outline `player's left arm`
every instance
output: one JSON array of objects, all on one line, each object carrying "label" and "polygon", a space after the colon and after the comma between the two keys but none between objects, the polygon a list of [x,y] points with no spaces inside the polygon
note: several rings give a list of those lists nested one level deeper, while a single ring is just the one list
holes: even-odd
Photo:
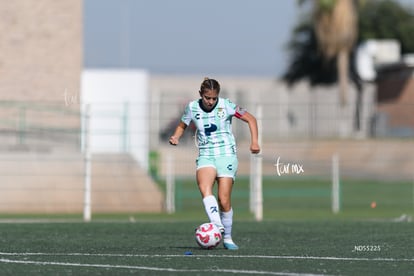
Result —
[{"label": "player's left arm", "polygon": [[254,154],[256,154],[260,152],[260,146],[258,140],[258,127],[256,118],[251,114],[249,112],[245,111],[241,116],[235,116],[245,122],[247,122],[249,126],[251,136],[251,140],[250,151]]}]

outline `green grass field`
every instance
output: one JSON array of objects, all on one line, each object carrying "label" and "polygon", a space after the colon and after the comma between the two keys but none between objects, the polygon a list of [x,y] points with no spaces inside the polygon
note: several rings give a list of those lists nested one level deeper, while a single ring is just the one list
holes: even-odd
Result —
[{"label": "green grass field", "polygon": [[[246,275],[408,275],[414,271],[414,240],[412,223],[314,220],[310,221],[271,221],[257,222],[236,220],[234,226],[234,238],[240,246],[239,251],[227,251],[221,246],[212,250],[201,250],[195,243],[193,233],[199,221],[188,221],[167,217],[159,222],[145,220],[133,222],[114,221],[85,223],[78,222],[56,223],[4,223],[0,225],[0,267],[1,275],[209,275],[213,274]],[[189,250],[193,255],[185,255]]]},{"label": "green grass field", "polygon": [[[410,275],[414,275],[414,226],[411,221],[413,216],[413,184],[409,182],[395,182],[356,180],[341,180],[341,210],[338,215],[331,212],[330,181],[321,179],[301,179],[265,178],[263,183],[264,205],[264,222],[255,222],[249,210],[248,193],[248,180],[241,177],[237,181],[233,196],[235,215],[233,237],[240,247],[239,251],[227,251],[221,246],[212,250],[201,250],[194,241],[194,228],[207,220],[194,179],[177,179],[176,214],[94,214],[91,223],[81,223],[82,214],[62,215],[4,214],[0,216],[0,275],[217,275]],[[370,208],[374,200],[377,204],[376,208]]]},{"label": "green grass field", "polygon": [[[414,183],[409,181],[390,181],[368,180],[342,179],[340,184],[341,204],[341,210],[339,214],[333,214],[331,210],[331,179],[315,178],[298,178],[264,177],[263,182],[263,203],[264,217],[268,219],[322,219],[331,218],[374,219],[397,218],[404,214],[414,216]],[[202,211],[199,191],[193,179],[184,179],[176,180],[176,204],[178,212],[194,212],[201,216],[203,214],[198,211]],[[245,177],[238,177],[233,190],[232,198],[233,204],[242,217],[246,218],[243,214],[249,215],[249,180]],[[376,208],[371,208],[371,202],[376,202]]]}]

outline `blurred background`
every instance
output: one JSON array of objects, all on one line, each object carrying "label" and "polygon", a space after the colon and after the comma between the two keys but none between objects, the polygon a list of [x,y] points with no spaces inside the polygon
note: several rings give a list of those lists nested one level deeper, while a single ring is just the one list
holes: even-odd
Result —
[{"label": "blurred background", "polygon": [[[238,143],[240,165],[234,193],[234,206],[248,219],[259,204],[263,207],[264,218],[319,217],[344,216],[411,220],[414,209],[414,29],[414,3],[409,0],[359,0],[245,1],[143,0],[17,0],[2,2],[0,32],[0,216],[53,215],[83,214],[87,221],[94,214],[125,214],[154,213],[203,214],[200,198],[194,178],[197,149],[194,144],[194,129],[189,128],[178,147],[168,146],[168,139],[179,121],[186,103],[198,97],[199,87],[204,77],[216,78],[222,86],[221,95],[246,108],[259,119],[262,150],[259,160],[249,156],[249,127],[240,121],[234,121],[233,127]],[[254,185],[261,185],[259,199]]]}]

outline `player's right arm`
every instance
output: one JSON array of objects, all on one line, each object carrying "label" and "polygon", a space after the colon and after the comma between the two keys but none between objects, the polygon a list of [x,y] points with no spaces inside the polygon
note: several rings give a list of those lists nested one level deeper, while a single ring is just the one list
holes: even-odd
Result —
[{"label": "player's right arm", "polygon": [[180,122],[176,128],[174,134],[170,137],[169,142],[172,145],[177,145],[179,142],[180,137],[182,136],[187,126],[183,121],[180,121]]}]

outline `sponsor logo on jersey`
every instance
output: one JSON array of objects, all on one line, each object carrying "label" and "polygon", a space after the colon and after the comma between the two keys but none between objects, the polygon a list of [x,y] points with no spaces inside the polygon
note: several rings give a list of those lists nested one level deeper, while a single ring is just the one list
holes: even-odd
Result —
[{"label": "sponsor logo on jersey", "polygon": [[218,108],[217,110],[217,114],[218,118],[222,119],[225,118],[226,114],[226,112],[224,108]]}]

